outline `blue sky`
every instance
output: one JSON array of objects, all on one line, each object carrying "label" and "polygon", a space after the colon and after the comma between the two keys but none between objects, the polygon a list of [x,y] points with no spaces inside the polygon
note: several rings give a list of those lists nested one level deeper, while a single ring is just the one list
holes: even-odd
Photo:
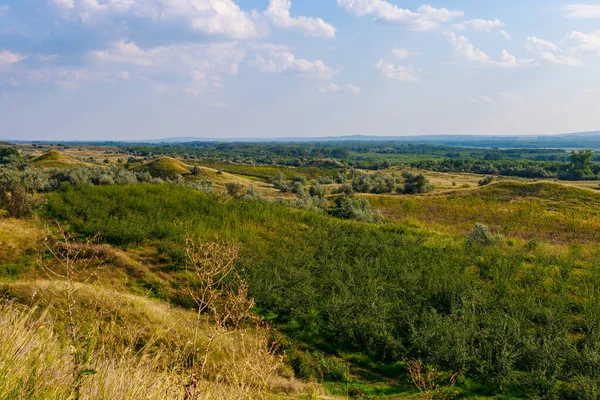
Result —
[{"label": "blue sky", "polygon": [[45,140],[124,140],[190,136],[211,138],[340,136],[357,134],[378,135],[463,134],[536,134],[600,130],[600,2],[521,0],[476,0],[414,1],[380,0],[0,0],[0,139]]}]

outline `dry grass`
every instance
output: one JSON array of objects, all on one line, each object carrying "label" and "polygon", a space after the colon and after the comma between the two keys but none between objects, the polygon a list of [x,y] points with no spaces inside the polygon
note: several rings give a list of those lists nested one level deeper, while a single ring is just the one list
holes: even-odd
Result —
[{"label": "dry grass", "polygon": [[45,233],[44,229],[40,228],[39,226],[35,225],[33,221],[22,220],[11,218],[0,219],[0,263],[8,263],[17,261],[24,253],[33,252],[38,248],[41,240]]},{"label": "dry grass", "polygon": [[[194,344],[195,313],[189,311],[173,308],[164,303],[102,288],[97,285],[78,284],[77,305],[80,315],[96,315],[98,336],[91,354],[90,366],[94,373],[86,377],[81,387],[81,399],[178,399],[184,397],[184,388],[187,377],[186,361]],[[62,313],[65,287],[53,281],[34,281],[4,285],[3,289],[16,302],[0,305],[0,373],[3,377],[0,383],[0,398],[31,399],[68,399],[73,379],[71,354],[65,344],[63,331],[65,322]],[[278,357],[268,352],[271,345],[268,331],[259,328],[251,330],[242,330],[216,339],[207,364],[207,378],[199,382],[196,399],[249,399],[285,396],[296,397],[308,390],[306,385],[294,380],[279,367]],[[204,322],[195,346],[202,348],[210,324]]]}]

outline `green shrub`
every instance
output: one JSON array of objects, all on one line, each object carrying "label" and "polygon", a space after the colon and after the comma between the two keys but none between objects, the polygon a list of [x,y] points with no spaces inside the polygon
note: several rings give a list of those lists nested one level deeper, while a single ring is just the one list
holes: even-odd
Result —
[{"label": "green shrub", "polygon": [[225,184],[225,189],[227,194],[233,197],[237,197],[241,193],[242,189],[243,188],[241,184],[233,182],[229,182]]},{"label": "green shrub", "polygon": [[498,234],[493,234],[487,226],[483,224],[477,223],[474,228],[472,232],[468,235],[466,241],[468,245],[474,245],[489,246],[494,244],[498,242],[503,239],[502,235]]},{"label": "green shrub", "polygon": [[480,186],[484,186],[489,184],[493,182],[494,178],[493,176],[487,176],[478,181],[478,185]]}]

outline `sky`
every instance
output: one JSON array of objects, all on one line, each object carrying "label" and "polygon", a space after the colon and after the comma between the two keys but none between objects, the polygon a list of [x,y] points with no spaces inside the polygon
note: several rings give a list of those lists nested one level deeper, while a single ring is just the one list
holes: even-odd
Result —
[{"label": "sky", "polygon": [[600,130],[600,2],[521,0],[433,0],[429,1],[371,0],[0,0],[0,139],[25,140],[138,140],[177,137],[217,138],[267,138],[366,135],[391,136],[441,134],[546,134]]}]

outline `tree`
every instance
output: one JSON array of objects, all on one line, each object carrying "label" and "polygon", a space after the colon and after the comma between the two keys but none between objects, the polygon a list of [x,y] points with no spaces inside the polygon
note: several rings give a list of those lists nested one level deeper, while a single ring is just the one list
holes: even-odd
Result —
[{"label": "tree", "polygon": [[571,168],[573,172],[586,176],[592,174],[591,167],[594,154],[592,150],[582,150],[578,151],[573,151],[571,154]]},{"label": "tree", "polygon": [[18,150],[11,147],[0,147],[0,164],[7,164],[11,159],[20,158],[20,154]]}]

